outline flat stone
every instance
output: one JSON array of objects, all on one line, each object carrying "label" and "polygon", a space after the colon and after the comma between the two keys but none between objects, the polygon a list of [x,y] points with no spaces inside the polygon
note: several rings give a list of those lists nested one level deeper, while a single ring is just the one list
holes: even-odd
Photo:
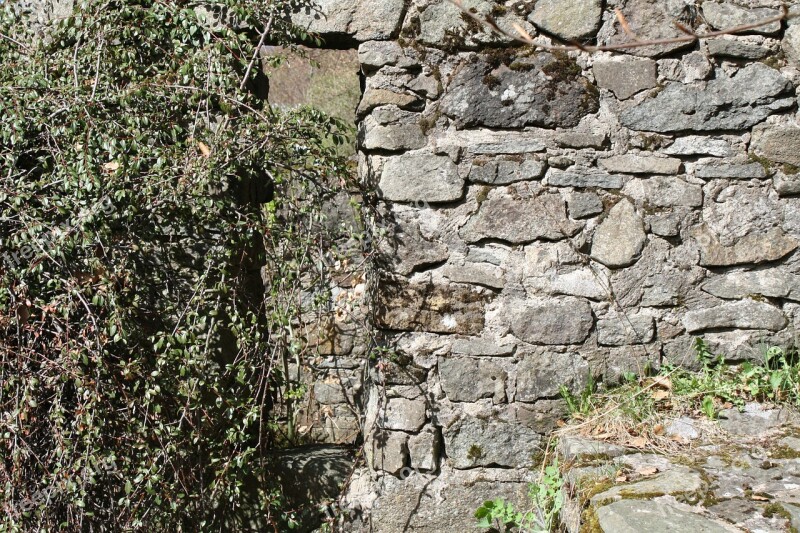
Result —
[{"label": "flat stone", "polygon": [[418,431],[425,425],[426,419],[426,406],[424,400],[410,400],[403,398],[394,398],[388,400],[385,410],[384,416],[379,422],[381,428],[391,430],[414,431]]},{"label": "flat stone", "polygon": [[523,402],[535,402],[540,399],[558,397],[562,386],[573,392],[577,393],[584,387],[590,371],[588,363],[577,353],[547,353],[527,355],[519,364],[517,368],[516,400]]},{"label": "flat stone", "polygon": [[466,283],[482,285],[498,289],[502,289],[506,283],[505,270],[495,265],[487,263],[475,263],[467,262],[462,265],[448,264],[442,269],[442,274],[450,280],[456,283]]},{"label": "flat stone", "polygon": [[758,404],[747,404],[743,413],[736,409],[727,409],[720,411],[719,416],[721,428],[735,435],[754,436],[762,436],[772,430],[777,428],[790,421],[790,414],[788,410],[782,409],[766,409],[762,406]]},{"label": "flat stone", "polygon": [[592,69],[598,86],[611,90],[619,100],[624,100],[643,90],[654,88],[657,84],[657,63],[649,59],[641,60],[617,61],[598,61],[594,63]]},{"label": "flat stone", "polygon": [[[754,23],[763,20],[780,16],[780,11],[774,9],[764,8],[749,9],[730,3],[719,3],[709,2],[703,4],[703,14],[708,23],[715,29],[720,30],[728,29],[736,26]],[[774,22],[767,25],[760,26],[748,31],[768,35],[776,33],[780,31],[781,26],[780,22]]]},{"label": "flat stone", "polygon": [[717,297],[727,299],[740,299],[752,295],[757,295],[772,298],[784,298],[795,299],[800,297],[800,276],[775,269],[760,270],[745,272],[735,272],[713,277],[701,286],[702,290]]},{"label": "flat stone", "polygon": [[682,163],[680,159],[649,156],[644,156],[633,154],[626,154],[598,160],[599,166],[607,171],[614,172],[638,174],[679,174]]},{"label": "flat stone", "polygon": [[438,433],[431,428],[416,435],[411,435],[408,439],[408,449],[410,457],[410,468],[420,471],[433,471],[437,470],[439,465],[440,445],[440,441]]},{"label": "flat stone", "polygon": [[787,97],[792,88],[791,82],[777,71],[760,63],[755,63],[742,68],[731,78],[719,78],[709,81],[705,89],[698,86],[671,83],[654,98],[649,99],[621,113],[620,120],[623,126],[636,130],[652,131],[664,133],[684,131],[743,130],[758,124],[771,114],[794,105],[794,99]]},{"label": "flat stone", "polygon": [[400,156],[387,158],[384,163],[378,188],[383,198],[390,201],[403,202],[415,201],[442,202],[454,201],[460,199],[463,194],[464,179],[459,176],[457,166],[446,156],[405,154]]},{"label": "flat stone", "polygon": [[[437,2],[423,8],[419,17],[419,28],[418,39],[421,43],[433,46],[453,48],[475,48],[485,44],[510,44],[512,39],[470,22],[459,8],[450,2]],[[490,0],[463,0],[462,4],[463,8],[484,17],[491,14],[498,26],[509,32],[514,32],[514,24],[520,25],[528,31],[533,31],[533,27],[510,9],[500,14],[492,12],[496,4]]]},{"label": "flat stone", "polygon": [[577,436],[565,435],[559,439],[558,444],[560,454],[567,460],[594,460],[600,457],[610,459],[624,455],[628,453],[628,449],[620,446],[605,442]]},{"label": "flat stone", "polygon": [[473,165],[469,175],[469,180],[473,182],[490,184],[495,185],[504,185],[520,181],[530,180],[539,178],[544,174],[546,167],[544,162],[531,159],[527,159],[521,162],[506,160],[501,160],[489,161],[482,165]]},{"label": "flat stone", "polygon": [[[650,41],[677,37],[685,35],[675,27],[673,22],[678,18],[684,5],[683,2],[679,2],[659,0],[627,0],[622,8],[623,13],[632,32],[642,41]],[[669,43],[665,44],[625,49],[621,52],[640,56],[655,57],[668,54],[678,50],[692,47],[694,43]],[[624,29],[616,22],[612,26],[613,33],[606,44],[616,44],[629,43],[633,40]]]},{"label": "flat stone", "polygon": [[415,109],[421,107],[423,102],[418,95],[395,91],[382,88],[367,88],[361,98],[356,111],[357,116],[362,117],[377,107],[388,105],[394,105],[401,109]]},{"label": "flat stone", "polygon": [[624,315],[617,313],[613,313],[597,321],[598,344],[606,346],[619,346],[637,344],[643,344],[651,342],[655,335],[655,322],[652,316],[639,314],[640,315]]},{"label": "flat stone", "polygon": [[511,328],[514,334],[522,340],[533,344],[556,345],[568,345],[581,343],[587,338],[594,322],[589,304],[585,300],[569,297],[564,298],[532,299],[524,301],[522,305],[510,310]]},{"label": "flat stone", "polygon": [[654,494],[663,495],[682,495],[687,494],[699,496],[705,486],[702,478],[699,473],[688,468],[678,465],[670,465],[669,469],[664,472],[637,482],[617,485],[592,497],[590,501],[594,504],[612,499],[636,498],[636,496],[645,496]]},{"label": "flat stone", "polygon": [[644,531],[651,533],[672,533],[676,531],[683,531],[697,533],[731,533],[730,529],[699,514],[679,509],[663,502],[642,500],[622,500],[599,508],[596,512],[600,528],[605,533],[640,533]]},{"label": "flat stone", "polygon": [[593,37],[600,27],[602,14],[602,2],[598,0],[539,0],[529,18],[536,28],[567,41],[587,39]]},{"label": "flat stone", "polygon": [[761,233],[753,233],[740,238],[732,246],[725,246],[720,243],[718,236],[704,224],[692,229],[691,234],[700,247],[700,266],[729,266],[752,263],[762,263],[778,260],[798,248],[798,241],[787,235],[779,228],[773,228]]},{"label": "flat stone", "polygon": [[795,65],[800,65],[800,25],[793,25],[786,30],[781,45],[782,49],[791,63]]},{"label": "flat stone", "polygon": [[687,441],[695,440],[700,437],[700,432],[697,428],[697,421],[690,417],[682,417],[670,420],[665,424],[664,435],[678,437]]},{"label": "flat stone", "polygon": [[718,157],[726,157],[732,154],[732,150],[730,145],[726,140],[709,138],[705,136],[687,136],[677,138],[671,145],[661,151],[669,155],[706,155]]},{"label": "flat stone", "polygon": [[595,232],[592,242],[591,254],[592,258],[609,267],[623,267],[632,264],[642,251],[647,239],[642,218],[637,214],[633,205],[627,199],[623,199],[614,206]]},{"label": "flat stone", "polygon": [[755,152],[769,160],[778,163],[786,163],[800,167],[800,128],[770,126],[765,128],[755,128],[753,134],[751,149],[755,149]]},{"label": "flat stone", "polygon": [[671,212],[670,214],[653,216],[647,220],[653,234],[664,237],[673,237],[679,235],[681,220],[679,216]]},{"label": "flat stone", "polygon": [[404,11],[404,0],[317,0],[313,6],[308,5],[295,7],[291,17],[291,23],[309,32],[320,34],[324,38],[346,34],[359,41],[384,40],[391,38],[398,31]]},{"label": "flat stone", "polygon": [[437,139],[436,145],[439,150],[464,149],[468,152],[478,155],[514,154],[525,154],[533,152],[543,152],[547,146],[534,133],[522,131],[495,131],[484,129],[473,129],[460,131],[448,131],[444,137]]},{"label": "flat stone", "polygon": [[672,207],[677,206],[698,207],[703,205],[703,194],[701,186],[689,183],[676,177],[659,176],[645,179],[634,179],[627,183],[623,190],[624,194],[638,201],[645,202],[650,206],[661,207]]},{"label": "flat stone", "polygon": [[572,58],[557,57],[545,51],[525,59],[524,68],[510,69],[504,65],[496,68],[480,56],[477,60],[467,63],[458,71],[441,100],[441,111],[453,119],[459,128],[478,126],[497,128],[516,128],[529,126],[574,128],[584,116],[599,110],[599,98],[593,86],[584,78],[580,76],[580,69]]},{"label": "flat stone", "polygon": [[600,276],[589,267],[585,267],[563,272],[550,272],[545,275],[528,277],[523,280],[523,284],[530,295],[538,295],[542,294],[576,296],[599,301],[608,299],[611,294],[610,288],[600,280]]},{"label": "flat stone", "polygon": [[566,215],[564,201],[559,194],[545,194],[538,197],[517,199],[505,196],[491,196],[482,203],[477,214],[473,215],[460,231],[460,235],[469,243],[477,242],[484,239],[497,239],[516,244],[528,243],[537,239],[558,240],[574,235],[580,229],[580,225],[569,220]]},{"label": "flat stone", "polygon": [[417,268],[447,261],[450,255],[448,247],[441,242],[424,239],[417,226],[402,226],[402,231],[395,231],[390,244],[395,244],[397,247],[386,252],[393,260],[394,271],[401,275],[409,275]]},{"label": "flat stone", "polygon": [[707,330],[725,328],[750,329],[764,329],[772,331],[779,331],[787,325],[787,319],[781,310],[767,303],[747,299],[739,301],[723,303],[710,308],[691,310],[685,313],[682,322],[687,332],[692,333]]},{"label": "flat stone", "polygon": [[567,199],[568,211],[571,218],[578,219],[589,218],[601,213],[604,209],[602,201],[598,195],[594,193],[576,193],[571,194]]},{"label": "flat stone", "polygon": [[374,469],[388,472],[392,474],[397,474],[405,467],[408,461],[408,446],[407,448],[408,436],[406,433],[398,431],[378,431],[371,435],[372,439],[372,454],[371,464]]},{"label": "flat stone", "polygon": [[485,398],[492,398],[494,403],[504,402],[506,397],[505,392],[506,372],[492,362],[468,358],[439,358],[439,373],[443,389],[449,400],[456,402],[473,402]]},{"label": "flat stone", "polygon": [[406,56],[403,48],[395,41],[369,41],[360,44],[358,48],[358,59],[361,66],[365,71],[377,70],[384,66],[396,66],[404,68],[417,66],[417,62]]},{"label": "flat stone", "polygon": [[745,164],[705,165],[697,168],[695,174],[697,177],[705,179],[763,179],[768,177],[764,166],[759,163]]},{"label": "flat stone", "polygon": [[781,196],[788,196],[800,194],[800,175],[796,174],[787,176],[782,173],[777,173],[773,178],[773,186],[776,192]]},{"label": "flat stone", "polygon": [[427,144],[427,139],[418,124],[377,125],[369,115],[363,123],[364,127],[364,136],[362,147],[367,150],[376,150],[399,151],[418,149],[423,147]]},{"label": "flat stone", "polygon": [[513,354],[515,347],[513,344],[505,344],[489,339],[458,339],[453,342],[451,350],[453,354],[460,354],[472,356],[509,356]]},{"label": "flat stone", "polygon": [[605,135],[579,132],[565,132],[557,135],[555,139],[556,142],[559,146],[571,148],[587,148],[602,149],[607,140],[607,136]]},{"label": "flat stone", "polygon": [[740,58],[754,60],[762,59],[770,54],[770,50],[761,46],[750,44],[734,39],[717,38],[707,41],[709,54],[715,57],[723,57]]},{"label": "flat stone", "polygon": [[376,302],[376,319],[379,326],[389,329],[407,331],[427,331],[437,333],[455,333],[476,335],[482,333],[484,322],[484,307],[491,297],[485,289],[461,285],[448,285],[382,281]]},{"label": "flat stone", "polygon": [[539,434],[526,427],[497,420],[488,420],[466,416],[444,430],[445,449],[450,463],[455,469],[464,469],[482,466],[524,468],[532,465],[535,452],[539,449],[541,438]]},{"label": "flat stone", "polygon": [[551,186],[572,187],[594,187],[606,189],[621,189],[625,180],[622,176],[610,174],[594,169],[577,169],[569,171],[565,171],[554,169],[549,169],[545,178],[544,183]]}]

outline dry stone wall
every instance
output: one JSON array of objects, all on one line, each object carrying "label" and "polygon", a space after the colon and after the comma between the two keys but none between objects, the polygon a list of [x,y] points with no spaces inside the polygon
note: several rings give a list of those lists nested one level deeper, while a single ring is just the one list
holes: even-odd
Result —
[{"label": "dry stone wall", "polygon": [[[609,53],[531,51],[483,30],[451,4],[441,1],[325,0],[319,19],[305,13],[298,19],[311,29],[356,40],[365,86],[359,109],[359,175],[381,197],[381,217],[374,221],[383,268],[373,276],[375,322],[392,357],[381,356],[372,363],[360,398],[367,465],[354,475],[343,501],[353,531],[451,531],[473,525],[472,512],[488,496],[524,501],[530,471],[548,434],[565,413],[558,391],[562,385],[577,393],[590,377],[609,385],[626,372],[639,373],[667,362],[694,363],[693,340],[702,335],[713,350],[734,359],[755,358],[759,342],[791,343],[800,320],[800,131],[797,90],[800,81],[800,21],[794,19],[706,42],[655,45]],[[465,7],[494,17],[502,27],[521,26],[545,44],[553,38],[612,44],[630,40],[613,16],[619,7],[642,40],[678,36],[675,21],[701,29],[720,29],[776,15],[779,3],[769,0],[707,1],[695,4],[681,0],[566,0],[510,1],[464,0]]]}]

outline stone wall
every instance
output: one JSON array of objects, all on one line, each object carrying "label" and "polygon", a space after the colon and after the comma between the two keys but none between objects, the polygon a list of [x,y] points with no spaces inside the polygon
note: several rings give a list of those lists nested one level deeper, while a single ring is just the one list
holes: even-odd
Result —
[{"label": "stone wall", "polygon": [[[319,13],[300,13],[296,20],[315,31],[356,42],[366,86],[358,108],[360,176],[380,194],[382,215],[373,222],[383,269],[373,275],[375,324],[382,331],[386,349],[373,362],[360,398],[366,465],[356,473],[342,502],[352,519],[346,529],[378,531],[452,531],[473,526],[472,512],[485,498],[501,496],[523,503],[530,471],[550,432],[565,414],[558,388],[581,389],[590,375],[603,384],[615,383],[624,372],[640,373],[666,362],[694,364],[693,340],[701,335],[713,350],[735,359],[758,357],[758,342],[790,343],[800,319],[800,142],[796,88],[800,81],[800,22],[789,20],[712,41],[641,47],[616,53],[535,52],[510,46],[507,38],[489,34],[442,0],[324,0]],[[630,40],[613,16],[619,7],[642,40],[677,36],[676,19],[700,29],[720,29],[776,15],[779,3],[768,0],[705,1],[696,10],[681,0],[551,0],[500,2],[464,0],[465,6],[495,17],[503,28],[518,24],[545,44],[554,38],[611,44]]]}]

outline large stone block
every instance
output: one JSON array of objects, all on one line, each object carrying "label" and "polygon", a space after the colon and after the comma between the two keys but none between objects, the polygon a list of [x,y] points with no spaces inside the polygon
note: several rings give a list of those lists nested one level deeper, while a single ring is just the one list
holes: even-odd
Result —
[{"label": "large stone block", "polygon": [[764,232],[758,232],[749,234],[736,240],[733,244],[726,246],[720,243],[719,237],[704,224],[692,228],[691,235],[697,243],[700,251],[700,264],[704,266],[729,266],[752,263],[762,263],[777,260],[787,255],[796,249],[800,243],[795,239],[787,235],[779,228],[773,228]]},{"label": "large stone block", "polygon": [[754,63],[741,69],[731,78],[722,77],[710,81],[705,88],[699,86],[671,83],[654,98],[649,99],[621,113],[620,120],[623,126],[636,130],[652,131],[661,133],[685,131],[743,130],[758,124],[774,112],[787,109],[796,103],[791,94],[793,86],[780,72],[760,63]]},{"label": "large stone block", "polygon": [[523,402],[535,402],[541,399],[559,397],[561,385],[566,387],[573,392],[578,392],[584,387],[590,371],[589,365],[578,353],[572,352],[560,353],[547,352],[527,355],[517,367],[516,388],[516,400]]},{"label": "large stone block", "polygon": [[347,35],[359,41],[380,40],[388,39],[397,33],[404,11],[404,0],[315,0],[312,5],[297,6],[291,16],[291,22],[307,31],[321,34],[323,38]]},{"label": "large stone block", "polygon": [[600,27],[603,7],[601,0],[539,0],[536,4],[534,10],[528,18],[538,29],[568,41],[586,39],[593,37]]},{"label": "large stone block", "polygon": [[387,158],[384,163],[378,188],[383,198],[387,200],[401,202],[423,201],[432,202],[448,202],[460,199],[463,194],[464,179],[459,175],[457,167],[447,156],[408,154]]},{"label": "large stone block", "polygon": [[618,346],[650,343],[655,335],[655,322],[653,317],[645,314],[612,313],[597,321],[598,344],[606,346]]},{"label": "large stone block", "polygon": [[657,65],[655,61],[647,59],[646,60],[624,61],[599,61],[595,62],[592,69],[598,86],[611,90],[617,98],[624,100],[643,90],[655,87],[657,83]]},{"label": "large stone block", "polygon": [[380,420],[379,423],[382,428],[392,430],[413,431],[417,431],[423,427],[426,421],[426,405],[424,399],[416,400],[410,400],[403,398],[395,398],[388,400],[385,410],[384,415]]},{"label": "large stone block", "polygon": [[609,267],[623,267],[632,264],[640,254],[646,241],[646,236],[642,217],[636,213],[634,206],[628,200],[622,199],[610,211],[608,216],[597,229],[593,237],[591,254],[594,259]]},{"label": "large stone block", "polygon": [[526,342],[545,345],[565,345],[578,344],[584,341],[588,336],[594,321],[588,302],[579,298],[565,297],[566,298],[531,299],[509,305],[507,315],[511,322],[511,328],[516,336]]},{"label": "large stone block", "polygon": [[643,179],[636,179],[629,182],[623,189],[623,193],[640,202],[646,202],[649,206],[662,207],[673,207],[677,206],[694,207],[703,206],[703,194],[701,186],[689,183],[677,177],[660,176]]},{"label": "large stone block", "polygon": [[416,435],[409,436],[408,445],[411,468],[420,471],[433,471],[438,470],[440,450],[440,440],[438,431],[432,428],[426,430]]},{"label": "large stone block", "polygon": [[450,464],[456,469],[464,469],[482,466],[493,466],[519,468],[530,467],[534,462],[534,456],[540,448],[541,436],[529,428],[498,420],[489,420],[475,417],[465,416],[444,430],[445,450]]},{"label": "large stone block", "polygon": [[713,277],[701,286],[702,290],[720,298],[731,299],[737,299],[744,298],[750,295],[756,295],[773,298],[785,298],[793,300],[800,298],[800,276],[775,269],[767,269],[747,272],[735,272]]},{"label": "large stone block", "polygon": [[[751,149],[754,149],[756,153],[768,159],[777,163],[786,163],[800,167],[800,128],[768,126],[754,128]],[[800,34],[800,26],[795,26],[798,30]]]},{"label": "large stone block", "polygon": [[439,358],[439,371],[442,387],[449,400],[456,402],[473,402],[485,398],[492,398],[495,403],[500,403],[505,401],[506,372],[497,365],[491,362],[468,358]]},{"label": "large stone block", "polygon": [[787,325],[787,319],[781,310],[769,304],[748,299],[719,305],[711,308],[688,311],[683,318],[683,324],[687,332],[692,333],[707,330],[726,328],[753,329],[764,329],[772,331],[779,331]]},{"label": "large stone block", "polygon": [[502,66],[496,68],[483,57],[466,64],[458,71],[441,100],[441,111],[453,118],[459,127],[482,126],[501,128],[515,128],[529,126],[556,127],[575,127],[583,116],[597,111],[599,106],[596,89],[584,78],[580,76],[580,69],[571,58],[538,52],[534,57],[518,60],[514,69]]},{"label": "large stone block", "polygon": [[630,154],[607,157],[598,161],[600,167],[610,172],[638,174],[679,174],[682,164],[680,160],[675,158],[659,157],[646,155]]},{"label": "large stone block", "polygon": [[397,474],[408,464],[408,435],[400,431],[378,431],[369,436],[372,444],[371,449],[371,464],[373,469],[385,471],[392,474]]}]

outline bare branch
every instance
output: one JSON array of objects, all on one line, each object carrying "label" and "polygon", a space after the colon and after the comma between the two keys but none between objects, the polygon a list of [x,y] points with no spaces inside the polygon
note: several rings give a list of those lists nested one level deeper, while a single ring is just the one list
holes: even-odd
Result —
[{"label": "bare branch", "polygon": [[29,51],[29,47],[25,45],[21,42],[1,32],[0,33],[0,38],[2,38],[18,46],[26,51],[26,53]]},{"label": "bare branch", "polygon": [[260,36],[258,43],[255,48],[253,55],[249,63],[239,88],[240,91],[243,90],[249,77],[253,67],[260,53],[260,51],[265,41],[266,37],[270,32],[273,21],[274,13],[270,13],[269,18]]},{"label": "bare branch", "polygon": [[636,34],[632,30],[627,20],[624,16],[622,12],[619,8],[615,8],[615,15],[621,26],[627,35],[636,42],[640,42],[640,40]]}]

